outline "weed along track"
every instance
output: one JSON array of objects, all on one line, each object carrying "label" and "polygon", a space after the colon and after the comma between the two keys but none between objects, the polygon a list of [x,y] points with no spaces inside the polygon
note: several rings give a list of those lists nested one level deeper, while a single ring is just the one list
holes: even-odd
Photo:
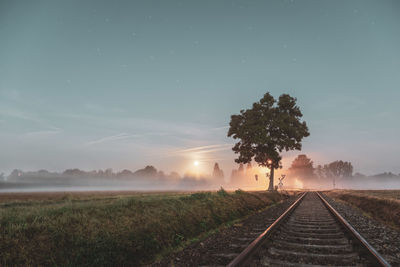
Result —
[{"label": "weed along track", "polygon": [[309,266],[390,266],[360,234],[354,230],[348,222],[344,220],[336,210],[326,202],[322,195],[316,192],[306,192],[294,203],[271,225],[228,264],[229,267],[238,266],[300,266],[304,267]]}]

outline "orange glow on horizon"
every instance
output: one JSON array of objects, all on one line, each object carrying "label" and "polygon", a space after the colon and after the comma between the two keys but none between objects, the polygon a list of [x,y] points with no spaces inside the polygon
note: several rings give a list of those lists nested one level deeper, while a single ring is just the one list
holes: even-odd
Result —
[{"label": "orange glow on horizon", "polygon": [[296,178],[294,180],[294,184],[296,188],[303,189],[303,182],[300,180]]}]

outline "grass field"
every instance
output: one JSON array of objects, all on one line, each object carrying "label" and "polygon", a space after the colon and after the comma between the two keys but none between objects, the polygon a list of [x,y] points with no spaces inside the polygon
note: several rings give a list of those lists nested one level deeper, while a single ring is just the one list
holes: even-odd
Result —
[{"label": "grass field", "polygon": [[400,190],[335,190],[327,193],[330,197],[344,201],[360,209],[369,216],[387,225],[396,229],[400,230]]},{"label": "grass field", "polygon": [[236,191],[231,193],[221,190],[217,192],[187,193],[151,193],[145,194],[124,192],[100,193],[78,193],[2,194],[0,206],[0,223],[1,227],[0,248],[0,266],[28,265],[85,265],[90,266],[121,265],[138,265],[151,262],[155,257],[195,240],[201,235],[244,216],[278,202],[287,197],[277,193]]},{"label": "grass field", "polygon": [[345,193],[349,193],[364,196],[370,196],[374,197],[387,199],[400,200],[400,190],[337,190],[338,192]]}]

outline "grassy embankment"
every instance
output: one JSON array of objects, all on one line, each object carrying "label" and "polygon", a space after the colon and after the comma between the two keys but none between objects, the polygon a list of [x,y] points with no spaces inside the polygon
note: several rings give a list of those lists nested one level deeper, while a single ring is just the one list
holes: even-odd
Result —
[{"label": "grassy embankment", "polygon": [[258,192],[250,193],[239,191],[231,194],[221,190],[215,193],[210,192],[187,194],[157,194],[122,196],[104,196],[82,199],[76,199],[69,197],[59,200],[6,202],[0,204],[0,265],[4,266],[27,265],[87,265],[91,266],[108,265],[138,265],[151,262],[156,256],[180,247],[194,240],[201,235],[244,216],[278,202],[286,197],[277,193]]},{"label": "grassy embankment", "polygon": [[346,202],[353,206],[358,208],[363,211],[366,215],[375,219],[387,225],[396,229],[400,230],[400,190],[337,190],[326,193],[327,195],[335,199],[338,199]]}]

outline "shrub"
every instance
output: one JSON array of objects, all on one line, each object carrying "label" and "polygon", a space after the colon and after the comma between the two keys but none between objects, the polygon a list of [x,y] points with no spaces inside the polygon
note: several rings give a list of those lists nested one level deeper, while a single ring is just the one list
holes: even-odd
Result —
[{"label": "shrub", "polygon": [[222,186],[217,192],[218,195],[224,197],[228,196],[228,194]]},{"label": "shrub", "polygon": [[235,190],[235,194],[243,194],[244,192],[244,191],[240,189],[236,189],[238,190]]}]

